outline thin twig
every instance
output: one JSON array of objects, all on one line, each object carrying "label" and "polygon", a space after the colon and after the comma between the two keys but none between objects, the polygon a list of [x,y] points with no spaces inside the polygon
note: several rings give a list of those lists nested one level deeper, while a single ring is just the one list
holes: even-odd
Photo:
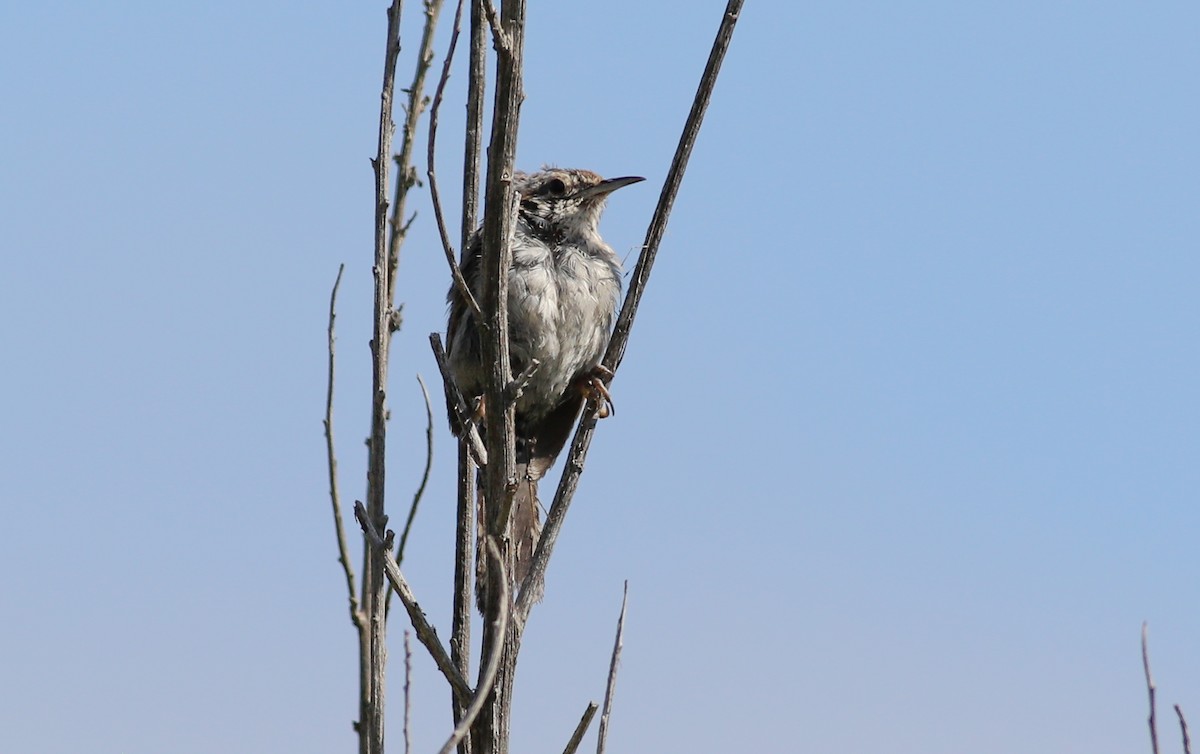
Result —
[{"label": "thin twig", "polygon": [[594,702],[590,702],[582,716],[564,750],[563,754],[575,754],[581,741],[587,730],[599,706]]},{"label": "thin twig", "polygon": [[1191,754],[1191,745],[1189,731],[1185,717],[1180,705],[1176,704],[1174,708],[1179,720],[1181,730],[1184,754]]},{"label": "thin twig", "polygon": [[[614,373],[622,361],[632,326],[676,196],[726,52],[744,0],[729,0],[702,76],[651,222],[605,356],[602,363]],[[596,425],[595,411],[588,409],[583,412],[560,481],[526,577],[519,591],[514,616],[518,625],[523,625],[537,599],[543,592],[546,566],[577,485]]]},{"label": "thin twig", "polygon": [[[462,675],[466,678],[470,671],[471,637],[471,600],[474,572],[474,544],[476,536],[475,512],[476,482],[477,472],[471,453],[464,442],[458,442],[458,478],[456,504],[454,583],[450,645],[451,658]],[[451,695],[453,719],[457,722],[461,720],[465,711],[457,696]],[[459,754],[469,754],[473,751],[470,733],[459,744]]]},{"label": "thin twig", "polygon": [[389,302],[394,302],[396,269],[398,265],[400,250],[412,219],[402,227],[399,221],[404,216],[406,198],[410,189],[418,183],[416,170],[411,164],[419,118],[428,101],[424,94],[425,80],[433,59],[433,41],[443,0],[424,0],[425,18],[412,84],[406,91],[408,96],[405,112],[406,117],[401,135],[401,149],[394,157],[398,173],[396,181],[392,215],[390,221],[391,235],[389,241]]},{"label": "thin twig", "polygon": [[606,745],[608,728],[614,695],[620,657],[623,646],[623,634],[628,594],[628,580],[624,584],[624,590],[622,603],[610,665],[603,708],[599,724],[597,747],[597,754],[603,754]]},{"label": "thin twig", "polygon": [[1158,736],[1156,724],[1156,689],[1151,674],[1148,650],[1148,625],[1144,622],[1142,627],[1141,640],[1142,656],[1149,702],[1149,709],[1148,722],[1152,745],[1152,754],[1159,754]]},{"label": "thin twig", "polygon": [[328,363],[327,396],[324,422],[331,501],[340,563],[343,569],[349,596],[349,612],[353,625],[361,632],[364,628],[364,619],[359,607],[356,581],[349,557],[349,550],[344,526],[337,475],[337,462],[333,432],[333,417],[335,370],[335,327],[337,295],[344,270],[344,264],[340,264],[332,290],[330,300],[327,334],[328,344]]},{"label": "thin twig", "polygon": [[442,69],[430,110],[428,133],[427,166],[427,176],[436,223],[453,282],[460,295],[474,314],[477,322],[482,316],[481,310],[461,272],[446,224],[440,199],[435,164],[435,151],[439,112],[445,88],[449,78],[451,66],[459,37],[464,0],[458,1],[451,35]]},{"label": "thin twig", "polygon": [[512,44],[511,40],[504,30],[503,26],[495,7],[489,0],[483,0],[484,7],[493,37],[495,47],[498,52],[505,54],[510,54]]},{"label": "thin twig", "polygon": [[404,694],[404,721],[403,726],[404,748],[405,754],[410,754],[411,750],[411,688],[412,666],[412,657],[409,630],[404,630],[405,673]]},{"label": "thin twig", "polygon": [[427,415],[426,442],[426,460],[422,479],[414,495],[396,553],[395,557],[398,564],[402,563],[407,541],[411,531],[419,505],[421,501],[431,474],[433,454],[433,415],[429,393],[421,376],[417,374],[417,378],[423,397]]},{"label": "thin twig", "polygon": [[[478,223],[478,207],[480,176],[480,159],[483,124],[483,112],[486,78],[486,43],[487,35],[483,20],[483,0],[471,0],[471,20],[468,65],[467,115],[465,124],[464,145],[461,246],[465,249]],[[483,322],[483,317],[479,316],[476,322]]]},{"label": "thin twig", "polygon": [[446,394],[456,414],[459,426],[459,433],[464,435],[469,448],[475,458],[475,462],[482,467],[487,465],[488,453],[476,426],[470,419],[471,412],[455,382],[449,368],[448,359],[439,334],[435,332],[430,334],[429,339],[435,356],[435,360],[443,377]]},{"label": "thin twig", "polygon": [[725,55],[728,49],[744,0],[729,0],[674,156],[630,282],[630,286],[619,315],[603,363],[606,367],[615,372],[623,358],[632,324],[660,244],[665,233],[669,216],[706,111]]},{"label": "thin twig", "polygon": [[505,391],[505,401],[506,405],[515,403],[522,395],[524,390],[538,370],[541,363],[537,358],[531,358],[529,363],[525,369],[510,382]]},{"label": "thin twig", "polygon": [[[503,643],[497,643],[493,648],[486,665],[482,678],[461,719],[438,754],[449,754],[465,736],[482,709],[495,684],[504,647]],[[500,571],[500,609],[495,621],[495,630],[500,637],[506,635],[510,613],[511,601],[509,597],[507,576],[504,571],[504,561],[492,537],[487,542],[488,555],[496,562],[494,567]]]},{"label": "thin twig", "polygon": [[366,510],[361,503],[356,503],[355,514],[367,538],[372,544],[381,549],[384,555],[384,573],[405,607],[418,640],[426,647],[438,668],[454,690],[464,700],[470,698],[472,691],[468,683],[451,661],[436,632],[422,611],[389,549],[383,547],[385,542],[367,515]]}]

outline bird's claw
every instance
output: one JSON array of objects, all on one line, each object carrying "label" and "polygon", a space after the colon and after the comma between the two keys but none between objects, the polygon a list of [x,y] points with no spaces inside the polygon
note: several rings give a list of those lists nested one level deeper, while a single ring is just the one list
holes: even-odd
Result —
[{"label": "bird's claw", "polygon": [[596,365],[588,375],[584,377],[581,388],[586,399],[593,401],[596,407],[595,414],[598,419],[607,418],[615,414],[615,405],[610,391],[607,386],[607,382],[613,378],[614,372],[603,365]]}]

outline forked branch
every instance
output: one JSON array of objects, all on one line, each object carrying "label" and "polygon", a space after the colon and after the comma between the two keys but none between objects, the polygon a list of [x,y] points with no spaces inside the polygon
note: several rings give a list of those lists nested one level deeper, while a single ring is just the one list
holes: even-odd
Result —
[{"label": "forked branch", "polygon": [[405,607],[418,639],[426,647],[435,663],[455,692],[464,700],[470,699],[473,690],[452,662],[446,650],[416,600],[415,596],[402,574],[394,557],[386,545],[387,539],[379,533],[361,503],[356,503],[355,514],[369,542],[380,550],[384,556],[384,572],[394,591],[400,598]]}]

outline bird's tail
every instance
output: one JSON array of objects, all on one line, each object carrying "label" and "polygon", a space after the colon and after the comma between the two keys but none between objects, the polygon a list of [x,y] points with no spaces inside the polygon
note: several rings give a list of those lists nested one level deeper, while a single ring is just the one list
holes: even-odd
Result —
[{"label": "bird's tail", "polygon": [[[538,482],[544,470],[540,474],[530,468],[528,463],[518,463],[515,467],[515,475],[519,482],[513,498],[508,520],[509,539],[513,555],[511,572],[508,576],[509,591],[513,598],[528,573],[541,534],[540,503],[537,496]],[[485,500],[483,481],[480,477],[478,488],[478,535],[476,553],[476,597],[479,610],[484,613],[489,600],[490,570],[494,564],[488,557],[484,543],[491,512]]]},{"label": "bird's tail", "polygon": [[[584,401],[581,393],[571,391],[554,409],[534,422],[519,426],[517,433],[515,477],[518,481],[508,520],[508,532],[513,554],[513,564],[509,578],[510,593],[515,600],[515,592],[527,575],[541,534],[540,507],[537,492],[539,480],[545,476],[569,438]],[[478,537],[476,550],[477,602],[482,613],[488,601],[487,578],[489,565],[484,540],[488,518],[492,513],[484,500],[483,487],[481,482],[478,486]],[[534,601],[541,601],[541,592],[533,595]]]}]

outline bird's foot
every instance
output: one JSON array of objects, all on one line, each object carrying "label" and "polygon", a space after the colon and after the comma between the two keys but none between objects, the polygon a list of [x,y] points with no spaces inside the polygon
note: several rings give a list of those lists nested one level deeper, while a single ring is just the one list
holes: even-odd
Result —
[{"label": "bird's foot", "polygon": [[469,418],[472,423],[478,425],[483,421],[486,416],[486,396],[481,394],[474,399],[473,404],[473,409]]},{"label": "bird's foot", "polygon": [[607,418],[615,414],[615,405],[607,385],[614,375],[613,371],[602,365],[597,365],[582,377],[580,387],[585,399],[593,402],[595,406],[595,414],[598,419]]}]

